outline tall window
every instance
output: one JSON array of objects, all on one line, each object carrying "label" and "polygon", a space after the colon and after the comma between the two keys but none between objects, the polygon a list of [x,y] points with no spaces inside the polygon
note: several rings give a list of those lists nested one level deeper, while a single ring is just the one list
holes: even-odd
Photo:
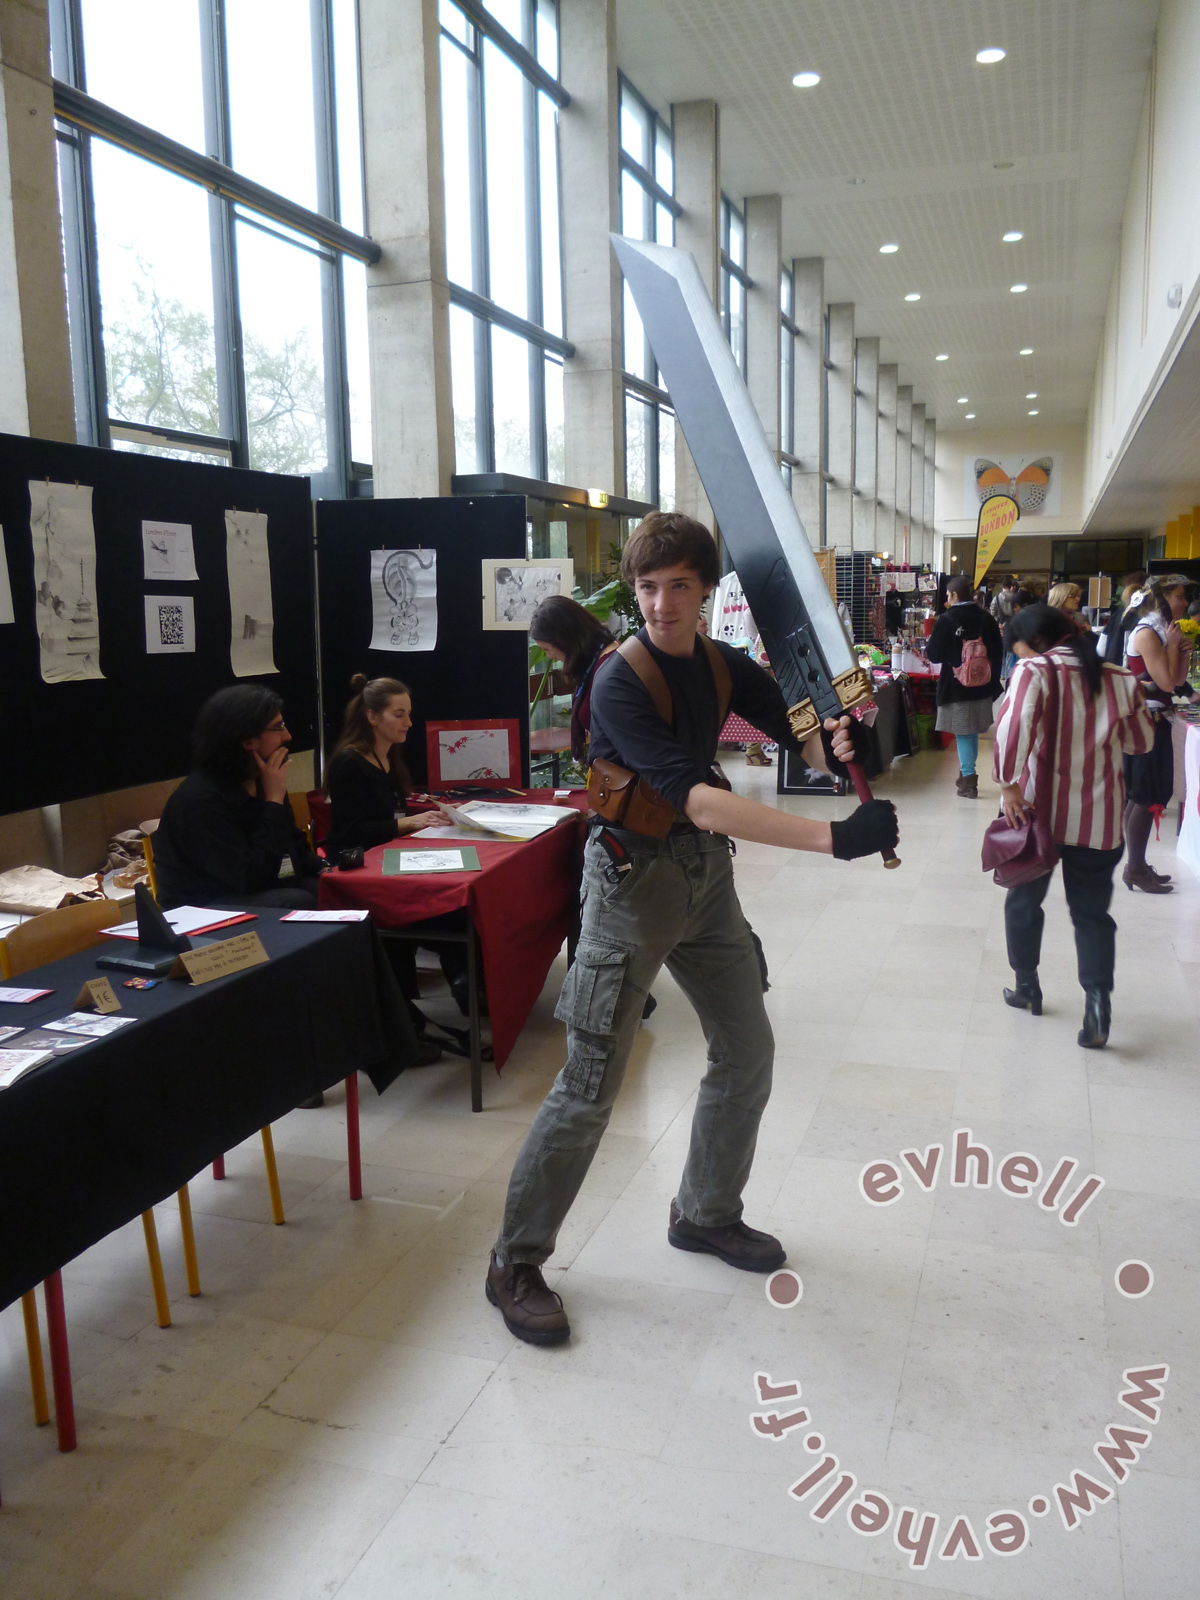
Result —
[{"label": "tall window", "polygon": [[355,0],[50,0],[56,123],[78,435],[90,444],[313,476],[315,494],[341,496],[371,469],[365,266],[380,254],[364,232]]},{"label": "tall window", "polygon": [[800,464],[795,454],[795,396],[796,342],[801,333],[795,321],[795,295],[793,272],[786,267],[781,270],[780,297],[780,449],[781,469],[785,483],[791,489],[793,469]]},{"label": "tall window", "polygon": [[558,111],[570,101],[559,82],[557,0],[492,0],[484,7],[474,0],[466,11],[450,0],[440,0],[443,136],[456,461],[459,473],[498,471],[561,483],[565,476],[563,360],[574,351],[564,337],[559,204]]},{"label": "tall window", "polygon": [[752,283],[746,270],[746,230],[744,212],[723,194],[720,203],[720,313],[726,334],[738,365],[744,376],[746,369],[746,315],[747,293]]},{"label": "tall window", "polygon": [[[626,492],[632,498],[673,510],[675,499],[675,417],[628,284],[623,293],[623,338]],[[621,228],[627,237],[668,245],[674,244],[674,220],[681,210],[673,195],[673,144],[669,126],[623,77],[620,84]]]}]

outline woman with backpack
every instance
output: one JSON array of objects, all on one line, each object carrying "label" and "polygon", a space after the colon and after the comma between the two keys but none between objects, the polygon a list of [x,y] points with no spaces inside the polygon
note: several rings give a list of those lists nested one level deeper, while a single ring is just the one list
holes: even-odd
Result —
[{"label": "woman with backpack", "polygon": [[999,695],[1003,650],[1000,629],[992,616],[972,603],[972,583],[966,575],[956,575],[947,583],[947,606],[935,624],[925,652],[930,663],[942,665],[937,690],[937,730],[955,735],[960,769],[956,786],[959,797],[978,798],[977,766],[979,735],[992,727],[994,702]]}]

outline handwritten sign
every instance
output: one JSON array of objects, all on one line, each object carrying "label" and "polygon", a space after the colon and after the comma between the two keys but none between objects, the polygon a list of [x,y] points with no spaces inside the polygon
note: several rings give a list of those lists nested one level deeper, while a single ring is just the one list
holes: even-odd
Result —
[{"label": "handwritten sign", "polygon": [[101,977],[85,982],[74,1003],[77,1008],[90,1007],[102,1016],[121,1010],[121,1004],[107,978]]},{"label": "handwritten sign", "polygon": [[181,953],[179,963],[195,986],[265,963],[270,959],[257,933],[252,932],[220,941],[199,949]]}]

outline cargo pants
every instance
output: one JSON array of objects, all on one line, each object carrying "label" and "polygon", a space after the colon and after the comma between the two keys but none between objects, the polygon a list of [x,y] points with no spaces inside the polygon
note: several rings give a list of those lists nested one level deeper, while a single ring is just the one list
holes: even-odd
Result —
[{"label": "cargo pants", "polygon": [[629,871],[617,872],[593,832],[585,849],[582,924],[575,961],[568,973],[555,1013],[567,1026],[568,1058],[528,1132],[512,1173],[495,1253],[497,1261],[542,1264],[552,1254],[560,1227],[583,1182],[612,1112],[651,985],[664,965],[689,999],[701,1023],[707,1043],[707,1066],[699,1087],[689,1147],[676,1203],[683,1216],[700,1226],[725,1226],[740,1220],[761,1117],[771,1090],[774,1041],[763,1000],[763,983],[755,946],[735,892],[729,840],[720,835],[682,831],[661,840],[610,828],[631,859]]}]

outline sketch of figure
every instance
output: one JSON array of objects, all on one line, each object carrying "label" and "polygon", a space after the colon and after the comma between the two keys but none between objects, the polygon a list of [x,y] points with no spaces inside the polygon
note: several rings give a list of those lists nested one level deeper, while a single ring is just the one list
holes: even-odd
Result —
[{"label": "sketch of figure", "polygon": [[539,604],[551,595],[572,593],[574,578],[573,563],[569,557],[505,561],[488,558],[482,561],[483,597],[483,630],[526,630]]},{"label": "sketch of figure", "polygon": [[277,670],[273,655],[273,612],[269,550],[267,540],[267,517],[264,513],[235,510],[225,510],[226,548],[231,616],[231,666],[236,677],[273,673]]},{"label": "sketch of figure", "polygon": [[92,487],[54,483],[44,480],[29,480],[34,568],[41,675],[48,684],[104,677],[99,665],[98,608],[95,581],[95,544],[92,514]]},{"label": "sketch of figure", "polygon": [[437,638],[437,609],[436,550],[382,550],[371,552],[371,570],[373,630],[370,648],[374,650],[413,652],[434,650]]}]

